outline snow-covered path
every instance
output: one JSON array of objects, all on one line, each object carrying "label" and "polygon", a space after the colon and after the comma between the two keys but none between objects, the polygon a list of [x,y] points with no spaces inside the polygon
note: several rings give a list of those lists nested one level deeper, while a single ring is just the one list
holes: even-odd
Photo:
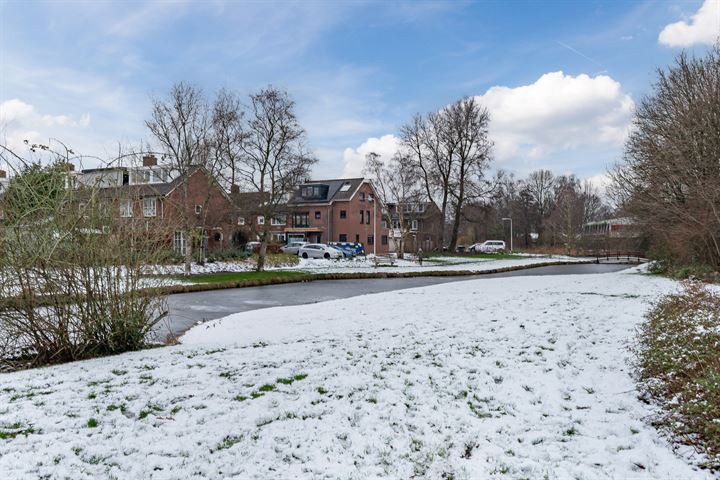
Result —
[{"label": "snow-covered path", "polygon": [[710,477],[708,473],[694,469],[676,454],[647,422],[650,407],[638,401],[629,372],[627,348],[643,312],[655,297],[676,287],[671,281],[627,273],[596,275],[506,278],[468,281],[365,296],[317,304],[261,310],[236,315],[194,328],[183,338],[185,345],[0,376],[0,431],[18,432],[30,428],[37,432],[0,441],[0,469],[9,478],[34,478],[43,475],[59,478],[410,478],[689,479]]}]

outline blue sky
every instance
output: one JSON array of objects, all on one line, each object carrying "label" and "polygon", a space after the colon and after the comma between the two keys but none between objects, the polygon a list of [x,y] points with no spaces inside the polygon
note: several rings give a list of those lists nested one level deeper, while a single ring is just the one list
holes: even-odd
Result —
[{"label": "blue sky", "polygon": [[395,147],[394,133],[413,113],[433,111],[465,95],[478,96],[492,114],[491,133],[496,144],[494,165],[522,176],[535,168],[550,168],[559,173],[573,172],[585,178],[600,175],[620,158],[634,104],[649,91],[657,66],[667,65],[683,47],[701,55],[720,32],[720,0],[665,1],[435,2],[250,2],[228,1],[190,2],[98,2],[94,1],[52,2],[0,0],[0,135],[13,147],[24,138],[39,142],[58,137],[85,154],[111,158],[119,143],[135,145],[150,138],[144,126],[152,96],[163,95],[175,81],[188,80],[212,94],[222,86],[246,93],[270,83],[287,89],[296,100],[299,117],[308,132],[309,143],[320,160],[314,174],[323,177],[358,174],[369,149],[388,155]]}]

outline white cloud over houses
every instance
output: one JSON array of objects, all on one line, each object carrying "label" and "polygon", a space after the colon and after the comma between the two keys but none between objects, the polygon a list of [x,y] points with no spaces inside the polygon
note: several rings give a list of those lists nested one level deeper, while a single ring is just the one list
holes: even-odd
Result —
[{"label": "white cloud over houses", "polygon": [[712,44],[720,38],[720,0],[705,0],[699,10],[688,19],[669,24],[660,33],[658,39],[659,43],[673,47],[685,47],[696,44]]},{"label": "white cloud over houses", "polygon": [[399,139],[394,135],[388,134],[381,137],[373,137],[369,138],[357,148],[346,148],[343,153],[344,167],[342,177],[347,178],[358,177],[362,176],[362,171],[365,164],[366,155],[372,152],[376,153],[386,160],[391,158],[397,150],[399,146]]},{"label": "white cloud over houses", "polygon": [[47,142],[50,137],[64,138],[69,131],[83,129],[89,126],[91,121],[89,113],[85,113],[76,118],[66,115],[53,115],[40,112],[32,105],[17,99],[10,99],[0,103],[0,142],[18,153],[24,153],[24,141],[26,140],[30,143]]},{"label": "white cloud over houses", "polygon": [[495,156],[501,162],[519,157],[538,158],[557,151],[573,149],[583,146],[622,144],[626,137],[634,108],[634,103],[630,96],[622,91],[620,83],[605,75],[591,77],[584,74],[573,76],[560,71],[545,74],[532,84],[516,87],[495,86],[476,98],[491,111],[490,133],[495,145]]}]

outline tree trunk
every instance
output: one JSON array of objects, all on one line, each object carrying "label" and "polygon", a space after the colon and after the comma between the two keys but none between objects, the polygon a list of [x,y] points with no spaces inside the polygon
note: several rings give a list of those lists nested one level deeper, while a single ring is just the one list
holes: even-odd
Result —
[{"label": "tree trunk", "polygon": [[267,250],[268,240],[268,236],[266,231],[261,232],[261,242],[258,254],[257,267],[258,272],[264,271]]},{"label": "tree trunk", "polygon": [[192,246],[192,239],[190,233],[186,231],[182,233],[185,237],[185,245],[184,268],[184,272],[187,277],[191,274],[192,254],[193,251]]}]

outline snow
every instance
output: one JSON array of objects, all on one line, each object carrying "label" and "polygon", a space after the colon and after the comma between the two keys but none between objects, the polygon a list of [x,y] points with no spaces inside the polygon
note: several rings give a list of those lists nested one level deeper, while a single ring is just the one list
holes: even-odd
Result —
[{"label": "snow", "polygon": [[[6,431],[32,428],[37,432],[0,441],[0,470],[5,478],[215,478],[409,478],[694,479],[712,478],[709,473],[692,467],[688,458],[676,453],[649,423],[651,407],[639,401],[630,372],[628,347],[643,313],[657,296],[677,289],[676,282],[629,272],[595,275],[524,277],[472,280],[293,307],[279,307],[232,315],[189,330],[181,345],[0,376],[0,423]],[[89,418],[97,419],[98,427],[88,428]]]},{"label": "snow", "polygon": [[380,266],[376,267],[372,256],[341,260],[311,259],[301,259],[298,265],[285,270],[299,270],[311,273],[333,273],[378,272],[388,273],[395,272],[419,272],[440,271],[479,272],[496,269],[517,266],[537,265],[554,262],[582,262],[587,261],[591,259],[565,256],[533,256],[527,255],[520,258],[501,259],[462,257],[434,257],[430,259],[424,259],[422,265],[413,259],[397,259],[394,266]]}]

